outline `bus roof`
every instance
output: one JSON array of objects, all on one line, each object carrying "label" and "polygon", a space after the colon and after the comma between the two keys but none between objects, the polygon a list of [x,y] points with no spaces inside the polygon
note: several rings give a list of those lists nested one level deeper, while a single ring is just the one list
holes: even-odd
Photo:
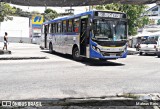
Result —
[{"label": "bus roof", "polygon": [[91,10],[93,11],[89,11],[78,14],[69,16],[61,17],[56,18],[52,20],[50,20],[46,22],[42,23],[44,24],[48,24],[52,22],[63,21],[61,20],[66,20],[78,17],[83,16],[90,14],[93,14],[95,12],[99,12],[97,11],[104,12],[110,12],[117,13],[126,14],[124,13],[119,11],[105,10],[106,11],[102,10],[103,11],[99,10]]}]

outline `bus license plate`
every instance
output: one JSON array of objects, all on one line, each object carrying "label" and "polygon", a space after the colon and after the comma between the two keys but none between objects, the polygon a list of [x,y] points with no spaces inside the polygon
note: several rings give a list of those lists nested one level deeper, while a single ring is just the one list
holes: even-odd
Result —
[{"label": "bus license plate", "polygon": [[117,54],[114,53],[110,54],[110,56],[117,56],[115,55]]}]

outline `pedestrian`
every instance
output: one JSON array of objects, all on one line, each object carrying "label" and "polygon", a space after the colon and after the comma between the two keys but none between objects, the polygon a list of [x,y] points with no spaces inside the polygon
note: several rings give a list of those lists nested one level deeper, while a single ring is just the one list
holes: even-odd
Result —
[{"label": "pedestrian", "polygon": [[6,31],[5,33],[4,40],[4,45],[3,50],[6,48],[7,51],[7,44],[8,40],[7,35],[8,35]]}]

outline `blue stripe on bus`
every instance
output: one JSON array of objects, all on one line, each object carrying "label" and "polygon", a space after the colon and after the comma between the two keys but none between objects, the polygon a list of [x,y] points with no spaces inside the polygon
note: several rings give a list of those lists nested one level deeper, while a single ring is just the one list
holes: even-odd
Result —
[{"label": "blue stripe on bus", "polygon": [[66,35],[79,35],[79,33],[72,32],[68,32],[66,33],[49,33],[52,35],[63,35],[61,36]]}]

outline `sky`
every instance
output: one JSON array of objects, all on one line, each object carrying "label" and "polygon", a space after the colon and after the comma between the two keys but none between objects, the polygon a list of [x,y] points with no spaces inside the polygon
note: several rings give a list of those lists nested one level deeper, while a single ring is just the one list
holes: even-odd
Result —
[{"label": "sky", "polygon": [[[45,7],[36,7],[22,6],[15,5],[11,4],[11,6],[16,6],[14,7],[20,8],[25,11],[31,12],[32,11],[37,11],[41,13],[43,13],[45,9]],[[78,7],[73,7],[71,8],[75,10],[74,13],[75,14],[87,11],[89,10],[89,6],[82,6]],[[58,13],[62,13],[65,12],[65,9],[70,9],[70,7],[48,7],[46,8],[50,8],[57,11]],[[150,4],[148,5],[149,7],[150,8],[156,5],[157,4]]]},{"label": "sky", "polygon": [[[11,4],[11,6],[16,6],[14,7],[20,8],[25,11],[31,12],[32,11],[37,11],[41,13],[43,13],[45,9],[45,7],[38,7],[24,6],[20,6]],[[75,10],[74,13],[75,14],[87,11],[88,9],[89,11],[89,6],[82,6],[78,7],[73,7],[71,8]],[[65,11],[65,9],[70,9],[70,7],[48,7],[46,8],[50,8],[58,12],[59,13],[64,13]]]}]

